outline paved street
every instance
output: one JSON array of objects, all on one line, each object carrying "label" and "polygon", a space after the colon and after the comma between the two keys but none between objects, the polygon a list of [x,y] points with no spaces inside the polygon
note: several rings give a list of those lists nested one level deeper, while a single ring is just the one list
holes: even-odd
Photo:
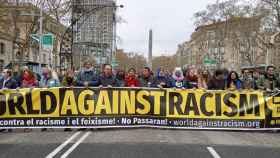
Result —
[{"label": "paved street", "polygon": [[144,158],[142,157],[153,158],[157,157],[164,158],[171,157],[186,158],[186,157],[199,158],[279,158],[280,154],[280,133],[258,132],[233,132],[211,131],[176,130],[142,129],[104,129],[100,130],[79,132],[72,132],[66,133],[61,130],[57,130],[43,133],[38,130],[34,130],[28,133],[24,133],[21,129],[11,133],[0,133],[0,158],[39,158],[50,157],[74,158],[78,157],[83,158],[91,157],[95,158]]}]

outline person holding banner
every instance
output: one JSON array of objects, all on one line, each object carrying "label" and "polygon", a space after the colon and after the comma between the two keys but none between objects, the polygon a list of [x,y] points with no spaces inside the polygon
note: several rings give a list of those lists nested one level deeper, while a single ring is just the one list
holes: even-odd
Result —
[{"label": "person holding banner", "polygon": [[203,89],[207,90],[208,89],[208,85],[207,85],[209,81],[210,77],[210,74],[208,70],[201,70],[200,72],[199,70],[198,79],[198,87],[199,89]]},{"label": "person holding banner", "polygon": [[262,88],[261,87],[262,81],[264,76],[260,74],[259,70],[255,69],[253,72],[253,76],[252,74],[254,85],[254,90],[258,90]]},{"label": "person holding banner", "polygon": [[128,74],[125,80],[126,82],[126,87],[140,87],[140,84],[136,76],[136,70],[134,68],[130,68],[128,72]]},{"label": "person holding banner", "polygon": [[42,72],[42,76],[43,76],[40,82],[40,86],[41,88],[45,88],[60,87],[60,84],[57,73],[56,72],[51,70],[47,68],[43,68]]},{"label": "person holding banner", "polygon": [[16,89],[18,87],[17,82],[17,81],[12,78],[12,71],[9,69],[4,69],[2,73],[3,73],[3,77],[0,80],[0,89]]},{"label": "person holding banner", "polygon": [[99,86],[102,87],[108,87],[108,88],[112,87],[116,87],[118,86],[117,83],[116,79],[112,71],[112,66],[109,64],[105,64],[103,68],[103,73],[100,75],[99,80]]},{"label": "person holding banner", "polygon": [[198,83],[197,70],[194,68],[192,68],[188,70],[185,75],[186,76],[184,80],[185,89],[186,88],[191,89],[195,89],[198,88]]},{"label": "person holding banner", "polygon": [[62,85],[66,87],[72,87],[76,86],[76,80],[75,75],[73,70],[69,69],[69,71],[68,69],[65,75],[62,80]]},{"label": "person holding banner", "polygon": [[93,67],[91,63],[87,61],[87,62],[84,63],[84,69],[79,72],[77,76],[77,86],[86,87],[95,87],[99,86],[99,82],[98,75],[94,72]]},{"label": "person holding banner", "polygon": [[[20,87],[23,88],[37,88],[39,85],[38,81],[35,76],[35,75],[28,67],[24,67],[22,75],[22,79]],[[26,128],[25,127],[24,132],[31,132],[32,130],[33,129]]]},{"label": "person holding banner", "polygon": [[259,88],[263,90],[270,91],[278,90],[280,87],[280,83],[278,78],[276,77],[275,72],[275,67],[273,66],[268,66],[267,69],[266,74],[265,74],[263,79],[261,81],[260,86]]},{"label": "person holding banner", "polygon": [[[76,84],[75,75],[73,70],[69,69],[69,71],[68,69],[63,79],[62,80],[62,85],[65,87],[74,87]],[[66,132],[70,132],[73,130],[70,128],[65,128],[64,131]]]},{"label": "person holding banner", "polygon": [[250,69],[244,69],[242,72],[242,80],[241,78],[242,84],[242,88],[246,90],[251,90],[255,89],[255,86],[254,81],[252,77],[252,75],[249,70]]},{"label": "person holding banner", "polygon": [[[40,82],[40,87],[42,88],[46,88],[59,87],[60,85],[60,84],[57,73],[56,72],[49,69],[49,68],[46,67],[42,69],[42,78]],[[47,131],[47,128],[44,128],[40,130],[43,132]]]},{"label": "person holding banner", "polygon": [[224,78],[224,71],[222,70],[216,70],[213,77],[212,77],[208,83],[208,89],[211,90],[225,90],[226,86],[226,80]]},{"label": "person holding banner", "polygon": [[173,72],[171,86],[173,88],[177,88],[181,89],[179,88],[185,89],[184,81],[184,77],[182,69],[179,67],[177,67]]},{"label": "person holding banner", "polygon": [[116,74],[116,80],[118,87],[125,87],[125,71],[121,70],[118,70]]},{"label": "person holding banner", "polygon": [[231,71],[228,76],[227,80],[227,84],[226,88],[229,90],[233,90],[232,91],[236,90],[240,90],[242,88],[242,84],[241,80],[240,80],[237,72],[233,71]]},{"label": "person holding banner", "polygon": [[157,70],[157,71],[155,80],[153,84],[153,87],[158,88],[169,88],[171,87],[171,83],[169,82],[171,82],[165,73],[164,67],[163,69],[162,67]]},{"label": "person holding banner", "polygon": [[140,86],[143,87],[151,87],[154,81],[154,77],[153,76],[150,68],[148,67],[144,67],[144,68],[141,75],[139,77]]},{"label": "person holding banner", "polygon": [[[0,80],[0,89],[16,89],[18,86],[17,81],[12,78],[12,71],[9,69],[4,69],[2,73],[3,73],[3,77]],[[6,131],[6,129],[1,129],[0,132],[2,132]],[[8,129],[8,132],[12,132],[12,129]]]},{"label": "person holding banner", "polygon": [[35,88],[39,86],[38,80],[36,79],[35,75],[31,70],[27,69],[26,68],[23,72],[23,79],[21,83],[21,86],[19,87],[24,88]]}]

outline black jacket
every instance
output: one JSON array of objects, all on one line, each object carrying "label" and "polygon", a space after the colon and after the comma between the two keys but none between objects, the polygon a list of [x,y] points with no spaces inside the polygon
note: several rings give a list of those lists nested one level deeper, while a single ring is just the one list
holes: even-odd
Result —
[{"label": "black jacket", "polygon": [[[17,81],[12,78],[8,80],[5,82],[4,88],[10,89],[16,89],[18,86]],[[2,89],[3,87],[4,82],[4,78],[3,77],[0,81],[0,89]]]},{"label": "black jacket", "polygon": [[208,85],[208,89],[211,90],[225,90],[226,85],[226,81],[224,80],[217,80],[216,78],[213,78],[209,81]]},{"label": "black jacket", "polygon": [[158,76],[154,81],[152,85],[153,87],[158,88],[158,86],[160,83],[164,83],[166,84],[162,87],[164,88],[170,88],[171,86],[171,82],[168,77],[160,77]]},{"label": "black jacket", "polygon": [[118,87],[117,82],[115,76],[105,76],[104,74],[100,76],[99,79],[99,85],[105,86],[105,87],[109,85],[110,85],[114,87]]}]

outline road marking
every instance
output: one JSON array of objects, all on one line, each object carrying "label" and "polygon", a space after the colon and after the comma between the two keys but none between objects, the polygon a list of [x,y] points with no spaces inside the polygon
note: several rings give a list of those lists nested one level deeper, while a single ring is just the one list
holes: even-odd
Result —
[{"label": "road marking", "polygon": [[213,147],[207,147],[208,151],[210,152],[213,157],[214,158],[221,158],[219,154],[217,153]]},{"label": "road marking", "polygon": [[69,138],[62,144],[59,146],[52,152],[47,156],[45,157],[48,158],[52,158],[59,152],[68,144],[80,134],[82,132],[77,132],[74,134]]},{"label": "road marking", "polygon": [[74,144],[59,158],[67,158],[65,157],[69,156],[70,153],[73,152],[74,149],[78,147],[77,146],[85,140],[91,133],[92,132],[88,132],[86,133]]}]

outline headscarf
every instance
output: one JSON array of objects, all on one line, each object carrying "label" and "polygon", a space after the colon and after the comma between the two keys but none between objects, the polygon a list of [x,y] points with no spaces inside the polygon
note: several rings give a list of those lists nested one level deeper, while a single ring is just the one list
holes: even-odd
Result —
[{"label": "headscarf", "polygon": [[175,70],[173,72],[172,78],[177,81],[183,81],[184,79],[184,77],[182,69],[179,67],[175,68]]}]

